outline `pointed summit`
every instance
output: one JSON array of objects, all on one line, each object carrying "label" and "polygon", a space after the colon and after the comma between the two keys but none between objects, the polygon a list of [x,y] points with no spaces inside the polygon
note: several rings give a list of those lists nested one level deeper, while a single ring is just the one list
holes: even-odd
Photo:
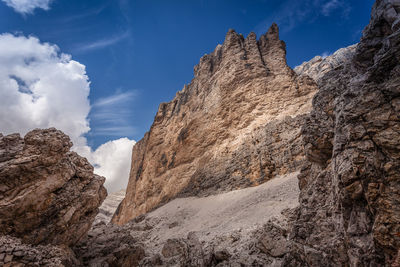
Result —
[{"label": "pointed summit", "polygon": [[276,73],[282,73],[289,74],[293,71],[287,66],[286,57],[286,45],[284,41],[280,40],[279,35],[279,28],[277,24],[273,23],[270,27],[266,34],[261,36],[259,42],[260,51],[263,57],[264,62],[269,69]]},{"label": "pointed summit", "polygon": [[273,23],[272,24],[268,30],[266,34],[267,39],[272,40],[279,40],[279,28],[278,26],[275,22]]}]

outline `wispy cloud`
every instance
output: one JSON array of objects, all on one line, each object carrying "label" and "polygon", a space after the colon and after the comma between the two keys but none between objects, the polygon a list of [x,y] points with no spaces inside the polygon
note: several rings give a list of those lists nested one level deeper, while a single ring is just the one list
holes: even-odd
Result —
[{"label": "wispy cloud", "polygon": [[321,11],[324,16],[329,16],[332,11],[339,7],[340,3],[338,0],[332,0],[326,3],[322,6],[322,10]]},{"label": "wispy cloud", "polygon": [[109,2],[106,2],[106,3],[100,6],[95,7],[85,11],[85,12],[80,13],[71,15],[64,17],[60,18],[60,21],[64,23],[68,23],[74,21],[76,21],[87,18],[88,17],[99,15],[109,4]]},{"label": "wispy cloud", "polygon": [[77,52],[83,52],[93,50],[100,49],[111,46],[122,41],[127,38],[131,36],[129,31],[126,31],[118,35],[113,36],[109,38],[100,39],[93,42],[79,45],[76,49]]},{"label": "wispy cloud", "polygon": [[347,18],[351,9],[351,7],[349,3],[342,0],[305,0],[301,1],[295,0],[284,0],[274,13],[258,24],[254,30],[258,35],[263,34],[271,24],[272,22],[276,22],[280,26],[281,32],[288,32],[294,29],[300,24],[304,22],[312,22],[320,16],[330,16],[335,11],[340,10],[342,17]]},{"label": "wispy cloud", "polygon": [[94,102],[90,115],[92,128],[91,135],[122,136],[132,136],[136,131],[134,127],[132,127],[132,109],[131,107],[137,94],[137,91],[129,91],[125,92],[116,92],[115,94],[102,98],[100,98]]},{"label": "wispy cloud", "polygon": [[342,15],[345,17],[347,17],[351,9],[350,5],[345,1],[339,0],[331,0],[323,4],[321,11],[321,13],[325,16],[330,16],[332,12],[337,11],[335,10],[341,9]]},{"label": "wispy cloud", "polygon": [[136,92],[134,91],[129,91],[131,92],[126,92],[114,94],[114,95],[103,98],[98,99],[94,104],[93,106],[96,107],[103,107],[112,106],[116,104],[121,104],[119,103],[129,101],[135,96]]}]

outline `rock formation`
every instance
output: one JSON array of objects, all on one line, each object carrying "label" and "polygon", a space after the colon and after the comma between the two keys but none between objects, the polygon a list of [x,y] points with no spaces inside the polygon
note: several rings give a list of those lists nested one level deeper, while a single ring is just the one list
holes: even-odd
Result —
[{"label": "rock formation", "polygon": [[338,50],[334,53],[326,57],[316,56],[308,62],[304,62],[299,66],[295,67],[294,70],[298,75],[306,75],[312,78],[317,82],[328,72],[344,64],[350,60],[353,56],[355,52],[357,45],[355,44]]},{"label": "rock formation", "polygon": [[301,147],[300,128],[302,121],[301,115],[309,112],[311,108],[311,99],[318,88],[312,79],[306,76],[298,77],[286,64],[286,56],[285,43],[279,39],[278,27],[274,24],[267,33],[258,40],[253,32],[246,38],[231,30],[227,34],[223,45],[218,45],[214,52],[201,58],[200,62],[194,69],[195,76],[191,83],[183,88],[170,103],[161,103],[150,130],[133,148],[131,172],[126,196],[117,210],[113,219],[114,223],[123,224],[137,216],[145,213],[178,196],[204,195],[257,185],[279,175],[296,171],[304,158]]},{"label": "rock formation", "polygon": [[296,69],[299,76],[286,65],[284,43],[280,41],[276,24],[257,41],[253,33],[245,39],[233,31],[228,32],[225,42],[211,54],[204,56],[195,68],[195,78],[170,103],[161,104],[151,129],[134,147],[131,174],[126,196],[118,208],[112,220],[118,224],[106,224],[107,219],[121,195],[111,196],[97,221],[86,235],[106,194],[103,184],[104,178],[93,174],[93,167],[84,159],[69,150],[72,144],[66,135],[54,129],[32,131],[22,139],[18,134],[0,137],[0,266],[274,266],[400,266],[400,2],[396,0],[377,0],[373,7],[370,24],[365,28],[361,41],[355,46],[342,50],[325,59],[316,58]]},{"label": "rock formation", "polygon": [[307,160],[299,176],[300,186],[300,208],[290,236],[293,242],[291,252],[285,256],[285,266],[390,266],[395,260],[399,261],[400,235],[400,74],[400,2],[396,0],[377,0],[373,7],[370,24],[364,29],[363,36],[351,60],[342,66],[326,73],[319,81],[320,89],[313,101],[313,109],[302,129]]},{"label": "rock formation", "polygon": [[45,130],[34,130],[26,134],[23,139],[17,134],[5,136],[0,135],[0,234],[21,238],[24,243],[35,244],[48,244],[69,246],[74,244],[84,236],[90,228],[93,221],[98,212],[98,208],[106,196],[106,191],[103,185],[105,178],[93,174],[93,168],[86,159],[73,152],[69,151],[72,145],[68,136],[53,128]]}]

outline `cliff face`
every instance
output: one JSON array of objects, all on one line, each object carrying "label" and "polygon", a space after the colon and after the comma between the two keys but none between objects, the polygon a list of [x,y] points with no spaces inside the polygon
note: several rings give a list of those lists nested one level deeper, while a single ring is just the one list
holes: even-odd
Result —
[{"label": "cliff face", "polygon": [[194,69],[195,76],[191,83],[183,88],[170,103],[161,103],[150,131],[133,148],[130,178],[125,199],[121,203],[113,219],[114,223],[123,224],[136,217],[179,195],[185,196],[215,193],[259,184],[277,175],[295,171],[300,165],[303,159],[300,136],[301,117],[295,117],[309,112],[311,107],[311,99],[317,89],[313,80],[308,77],[299,77],[287,66],[285,44],[279,38],[278,28],[275,24],[259,39],[252,33],[246,38],[231,30],[227,34],[223,45],[218,45],[214,52],[201,58],[200,63]]},{"label": "cliff face", "polygon": [[[69,150],[72,145],[68,136],[55,129],[51,128],[46,130],[34,130],[27,133],[23,140],[18,134],[4,136],[0,135],[0,234],[21,238],[24,243],[35,244],[47,244],[71,246],[81,239],[88,231],[98,211],[99,206],[106,196],[106,191],[103,185],[105,178],[93,174],[93,168],[86,159]],[[1,247],[7,243],[0,243]]]},{"label": "cliff face", "polygon": [[398,251],[400,247],[400,75],[400,2],[392,0],[379,0],[373,7],[370,24],[366,27],[352,59],[344,65],[327,73],[319,82],[320,88],[313,101],[313,109],[302,129],[307,160],[299,176],[301,193],[299,213],[291,233],[292,251],[286,258],[285,266],[309,265],[314,266],[390,266],[395,261],[400,262]]}]

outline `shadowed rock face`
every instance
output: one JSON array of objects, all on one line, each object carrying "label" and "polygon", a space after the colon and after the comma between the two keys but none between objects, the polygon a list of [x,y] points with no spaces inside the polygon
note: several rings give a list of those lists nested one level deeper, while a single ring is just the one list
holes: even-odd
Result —
[{"label": "shadowed rock face", "polygon": [[73,245],[85,235],[91,226],[101,204],[107,194],[103,185],[105,178],[93,174],[93,168],[86,159],[73,152],[69,151],[72,145],[68,136],[53,128],[43,130],[34,130],[28,133],[23,139],[17,134],[5,136],[0,135],[0,234],[21,238],[23,242],[33,244]]},{"label": "shadowed rock face", "polygon": [[[270,179],[276,175],[294,171],[300,165],[303,158],[300,139],[300,118],[295,117],[309,112],[311,108],[311,99],[318,88],[310,77],[298,77],[286,64],[286,57],[285,43],[279,39],[278,27],[274,24],[266,34],[257,39],[253,32],[246,38],[231,30],[227,34],[223,45],[218,45],[214,52],[201,58],[200,62],[194,69],[195,77],[170,103],[161,103],[150,131],[133,148],[130,178],[125,197],[113,218],[113,223],[122,224],[180,195],[188,196],[209,194],[256,185]],[[273,143],[282,141],[282,146]]]},{"label": "shadowed rock face", "polygon": [[292,230],[291,238],[294,242],[291,253],[285,257],[285,266],[309,265],[314,266],[390,266],[395,260],[399,261],[398,250],[400,246],[400,83],[400,2],[393,0],[379,0],[373,7],[370,24],[366,27],[353,59],[343,66],[329,72],[319,81],[320,89],[313,101],[313,109],[302,130],[308,162],[304,166],[299,176],[301,192],[299,214]]}]

